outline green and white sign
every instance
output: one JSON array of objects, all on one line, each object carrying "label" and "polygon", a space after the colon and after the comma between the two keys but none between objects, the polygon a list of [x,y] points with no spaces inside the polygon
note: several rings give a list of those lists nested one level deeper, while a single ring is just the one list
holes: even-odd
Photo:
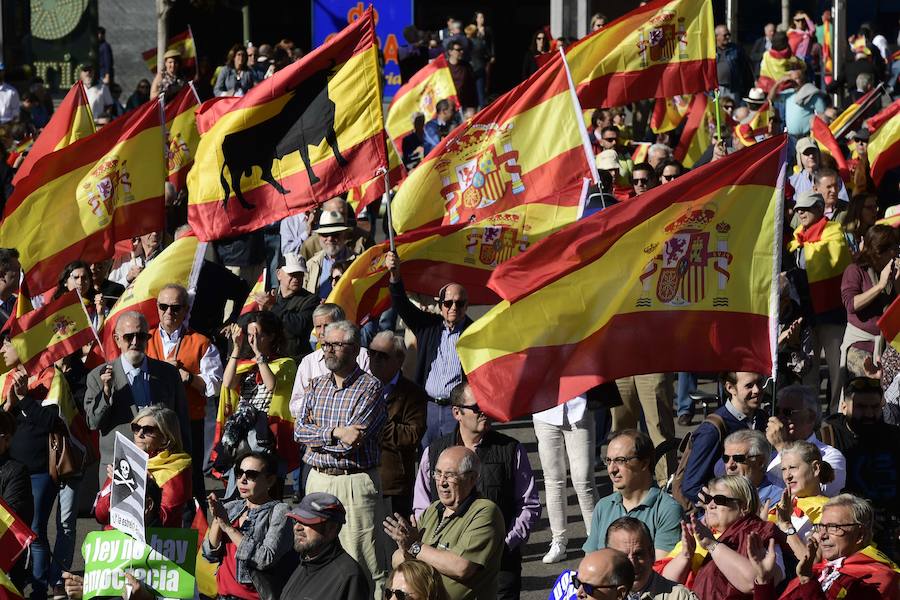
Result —
[{"label": "green and white sign", "polygon": [[88,533],[82,548],[85,565],[83,599],[87,600],[99,596],[121,596],[127,582],[125,572],[130,573],[154,592],[157,597],[167,598],[190,599],[195,598],[195,565],[197,553],[198,533],[191,529],[161,528],[147,528],[146,543],[139,541],[124,533],[114,530]]}]

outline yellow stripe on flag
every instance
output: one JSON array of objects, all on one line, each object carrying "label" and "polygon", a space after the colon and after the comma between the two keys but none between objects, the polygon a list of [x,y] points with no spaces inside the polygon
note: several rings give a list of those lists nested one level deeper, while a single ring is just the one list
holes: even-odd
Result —
[{"label": "yellow stripe on flag", "polygon": [[49,347],[62,342],[83,332],[91,327],[90,323],[83,307],[79,304],[70,304],[49,315],[40,323],[32,325],[29,329],[16,336],[12,337],[10,341],[15,348],[23,364],[28,363],[31,359],[45,351]]}]

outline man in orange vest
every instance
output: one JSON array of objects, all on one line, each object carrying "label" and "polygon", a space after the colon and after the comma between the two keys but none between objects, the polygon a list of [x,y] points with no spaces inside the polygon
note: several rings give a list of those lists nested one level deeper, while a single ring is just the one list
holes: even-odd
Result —
[{"label": "man in orange vest", "polygon": [[[191,436],[196,458],[201,456],[206,447],[204,437],[204,423],[208,397],[218,397],[223,375],[223,367],[218,349],[207,337],[188,328],[185,321],[189,313],[189,298],[187,290],[179,284],[168,284],[158,293],[157,304],[160,326],[152,331],[146,354],[152,358],[169,363],[178,369],[187,394]],[[193,494],[204,506],[206,497],[203,473],[203,461],[201,457],[193,467]]]}]

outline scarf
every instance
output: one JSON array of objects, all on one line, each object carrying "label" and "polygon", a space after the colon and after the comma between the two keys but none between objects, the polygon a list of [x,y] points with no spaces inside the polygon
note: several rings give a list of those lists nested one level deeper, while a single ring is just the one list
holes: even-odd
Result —
[{"label": "scarf", "polygon": [[149,458],[147,465],[148,471],[151,475],[158,486],[162,487],[167,482],[191,466],[192,461],[191,456],[184,452],[172,453],[168,450],[165,450]]}]

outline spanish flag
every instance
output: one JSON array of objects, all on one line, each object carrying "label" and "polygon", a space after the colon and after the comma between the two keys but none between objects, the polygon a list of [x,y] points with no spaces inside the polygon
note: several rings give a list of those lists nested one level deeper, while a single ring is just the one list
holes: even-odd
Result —
[{"label": "spanish flag", "polygon": [[668,98],[680,94],[703,92],[717,87],[712,0],[653,0],[619,18],[568,47],[566,53],[582,106],[618,106],[648,98]]},{"label": "spanish flag", "polygon": [[497,268],[488,285],[504,300],[466,330],[456,349],[481,407],[493,417],[504,421],[555,406],[597,385],[627,376],[652,372],[741,370],[771,373],[777,322],[777,279],[780,241],[786,138],[782,134],[697,169],[664,186],[585,218],[534,245],[525,253]]},{"label": "spanish flag", "polygon": [[240,312],[240,315],[244,315],[259,310],[259,307],[255,300],[256,294],[262,294],[266,293],[265,285],[266,275],[266,269],[263,269],[263,271],[251,290]]},{"label": "spanish flag", "polygon": [[24,595],[17,589],[4,570],[0,568],[0,600],[22,600]]},{"label": "spanish flag", "polygon": [[187,174],[193,164],[200,138],[195,119],[194,113],[199,105],[199,99],[192,84],[183,87],[173,99],[165,107],[165,114],[167,138],[167,150],[166,157],[167,161],[168,181],[178,189],[184,188],[186,182]]},{"label": "spanish flag", "polygon": [[688,117],[677,146],[673,153],[674,158],[679,161],[687,168],[692,168],[709,147],[712,142],[712,138],[710,134],[710,120],[715,123],[714,103],[710,103],[707,94],[694,94],[688,112]]},{"label": "spanish flag", "polygon": [[[395,247],[403,266],[403,280],[406,291],[437,296],[440,288],[451,280],[466,287],[469,303],[477,305],[496,303],[500,298],[487,287],[488,278],[497,266],[518,255],[539,240],[576,220],[580,215],[588,181],[584,180],[559,194],[560,202],[536,202],[517,205],[474,223],[467,222],[412,231],[395,238]],[[338,281],[326,302],[337,303],[344,309],[348,319],[363,324],[390,306],[388,287],[389,273],[384,265],[385,257],[390,248],[386,241],[369,249],[357,258]]]},{"label": "spanish flag", "polygon": [[815,314],[822,315],[832,311],[842,311],[844,308],[841,297],[841,281],[844,270],[853,260],[841,224],[823,218],[807,230],[801,226],[795,230],[794,237],[789,246],[791,253],[802,249],[806,267],[806,271],[812,307]]},{"label": "spanish flag", "polygon": [[305,57],[256,85],[244,97],[203,106],[196,116],[201,137],[194,165],[188,176],[190,224],[200,239],[206,241],[246,233],[306,209],[373,179],[388,167],[381,102],[381,71],[379,67],[373,12],[371,6],[362,16]]},{"label": "spanish flag", "polygon": [[412,116],[418,112],[423,114],[426,122],[436,118],[436,104],[441,100],[447,99],[458,108],[458,103],[455,86],[446,60],[443,54],[440,55],[412,76],[408,82],[399,88],[388,108],[385,127],[389,137],[395,143],[398,150],[402,150],[402,141],[413,129]]},{"label": "spanish flag", "polygon": [[685,95],[678,95],[671,98],[656,98],[654,105],[654,110],[651,117],[650,128],[655,133],[664,133],[676,129],[684,119],[692,99],[691,94]]},{"label": "spanish flag", "polygon": [[749,123],[745,123],[737,126],[734,131],[736,137],[743,147],[749,147],[769,137],[768,128],[753,129]]},{"label": "spanish flag", "polygon": [[822,152],[829,154],[834,159],[841,178],[845,181],[850,181],[851,174],[847,160],[833,134],[834,130],[821,119],[818,115],[814,115],[812,119],[811,133],[813,138]]},{"label": "spanish flag", "polygon": [[83,84],[79,81],[74,84],[39,135],[13,177],[12,182],[15,187],[30,172],[38,159],[67,146],[80,139],[95,133],[94,119],[88,102]]},{"label": "spanish flag", "polygon": [[69,355],[95,339],[95,333],[92,328],[83,303],[76,291],[72,290],[15,320],[10,329],[10,341],[18,353],[21,363],[31,372],[42,370],[62,358]]},{"label": "spanish flag", "polygon": [[[761,88],[768,94],[777,81],[779,80],[791,70],[799,68],[805,68],[803,61],[794,57],[790,47],[780,51],[770,49],[764,54],[760,67],[760,74],[757,80],[757,87]],[[790,82],[786,82],[781,85],[779,92],[791,85]]]},{"label": "spanish flag", "polygon": [[159,325],[159,321],[156,300],[161,289],[167,284],[174,283],[181,285],[190,290],[195,287],[207,245],[200,242],[194,235],[178,238],[147,264],[145,268],[125,291],[110,311],[100,331],[100,337],[107,355],[115,356],[117,352],[113,338],[115,327],[120,314],[126,311],[137,311],[143,314],[147,319],[150,331]]},{"label": "spanish flag", "polygon": [[[385,175],[378,175],[369,181],[351,189],[347,195],[347,200],[355,215],[359,215],[366,207],[382,198],[385,191]],[[389,161],[388,180],[389,189],[393,189],[402,183],[407,175],[407,171],[403,164],[399,155],[393,144],[389,142],[386,147]]]},{"label": "spanish flag", "polygon": [[[174,36],[169,38],[166,51],[174,50],[180,53],[181,69],[186,70],[192,68],[196,68],[196,60],[197,54],[193,34],[189,25],[188,29]],[[149,70],[155,74],[157,70],[157,48],[154,47],[142,53],[142,57]]]},{"label": "spanish flag", "polygon": [[15,514],[6,502],[0,496],[0,571],[9,572],[22,552],[37,538],[37,534],[19,517]]},{"label": "spanish flag", "polygon": [[878,326],[884,336],[886,342],[900,352],[900,298],[893,301],[878,320]]},{"label": "spanish flag", "polygon": [[201,545],[206,536],[209,525],[205,512],[200,506],[195,498],[195,516],[192,522],[192,527],[198,534],[197,556],[195,566],[195,575],[198,591],[200,594],[209,598],[218,598],[218,589],[216,577],[217,565],[209,562],[203,557]]},{"label": "spanish flag", "polygon": [[535,202],[556,206],[579,200],[568,195],[573,188],[580,189],[583,178],[595,173],[594,158],[582,119],[582,113],[570,83],[566,62],[561,54],[557,55],[525,81],[496,100],[469,120],[450,132],[406,178],[391,203],[394,229],[401,233],[424,228],[478,221],[518,206]]},{"label": "spanish flag", "polygon": [[880,184],[886,172],[900,165],[900,113],[900,100],[895,100],[892,104],[868,120],[867,125],[870,132],[870,139],[867,150],[872,177],[876,185]]},{"label": "spanish flag", "polygon": [[98,261],[113,256],[115,242],[162,229],[164,225],[163,185],[166,174],[162,143],[161,110],[157,101],[150,101],[138,109],[112,122],[95,133],[38,160],[27,178],[21,181],[7,203],[0,229],[0,246],[18,248],[30,290],[41,293],[55,286],[60,272],[72,260]]},{"label": "spanish flag", "polygon": [[836,118],[828,126],[832,133],[836,135],[844,126],[853,122],[859,117],[861,111],[875,98],[876,94],[880,97],[883,90],[879,87],[874,88],[852,103]]}]

